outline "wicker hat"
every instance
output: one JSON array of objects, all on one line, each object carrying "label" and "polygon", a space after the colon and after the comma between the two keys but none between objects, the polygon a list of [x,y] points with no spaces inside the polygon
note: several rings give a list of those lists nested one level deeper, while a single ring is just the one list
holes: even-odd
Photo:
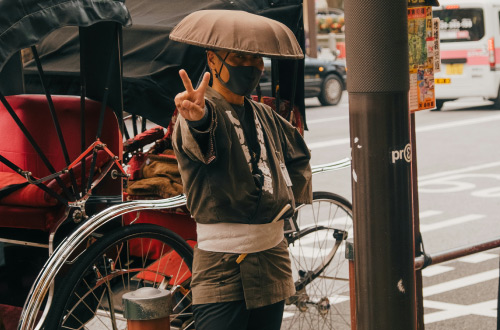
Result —
[{"label": "wicker hat", "polygon": [[299,44],[292,31],[285,25],[277,21],[268,18],[243,11],[227,10],[200,10],[190,14],[175,26],[170,35],[170,39],[180,42],[215,50],[221,50],[251,54],[256,54],[273,58],[292,59],[300,59],[304,57]]}]

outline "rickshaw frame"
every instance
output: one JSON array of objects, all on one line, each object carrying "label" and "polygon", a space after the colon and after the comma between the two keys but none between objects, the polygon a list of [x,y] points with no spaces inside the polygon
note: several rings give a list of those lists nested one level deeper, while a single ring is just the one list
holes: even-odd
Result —
[{"label": "rickshaw frame", "polygon": [[[50,256],[34,283],[26,300],[17,329],[39,329],[43,327],[44,319],[49,313],[52,300],[55,280],[64,265],[74,263],[81,255],[74,256],[75,249],[91,237],[96,231],[125,214],[145,210],[171,209],[185,205],[185,197],[181,195],[167,199],[122,201],[121,178],[126,176],[120,161],[122,155],[111,152],[99,139],[103,124],[100,119],[97,137],[94,143],[89,147],[82,142],[82,154],[73,161],[66,161],[66,167],[40,179],[33,176],[26,169],[20,172],[29,184],[41,184],[45,180],[58,177],[65,173],[71,172],[72,167],[79,162],[84,166],[85,156],[92,151],[92,163],[86,189],[82,187],[82,191],[75,191],[73,197],[67,200],[61,198],[60,202],[67,205],[63,215],[49,231],[49,241],[47,245],[34,242],[9,240],[1,237],[0,241],[36,246],[48,247]],[[90,21],[75,22],[71,21],[58,22],[59,26],[78,25],[81,42],[81,111],[84,113],[86,98],[102,101],[101,114],[107,106],[113,109],[121,132],[126,132],[123,122],[122,65],[122,54],[123,50],[121,25],[130,24],[130,16],[121,1],[108,0],[97,2],[93,0],[81,0],[82,4],[88,2],[97,6],[116,5],[123,10],[118,14],[112,11],[111,18],[105,15]],[[13,81],[12,85],[0,84],[0,93],[7,95],[20,94],[25,92],[22,79],[23,64],[20,58],[20,50],[31,46],[49,105],[52,101],[49,91],[45,90],[43,70],[34,45],[55,29],[53,25],[45,31],[33,32],[34,26],[26,23],[28,34],[37,35],[37,38],[28,37],[24,43],[14,45],[7,55],[0,56],[0,77],[5,81]],[[112,196],[104,195],[90,196],[94,187],[109,174],[115,179],[120,189],[114,192]],[[102,173],[94,180],[94,166],[97,158],[96,153],[99,148],[106,151],[110,159],[103,167]],[[56,233],[60,226],[71,221],[75,223],[76,228],[54,248]],[[318,173],[348,166],[351,162],[347,159],[340,162],[314,167],[313,172]],[[85,207],[89,197],[105,206],[104,209],[87,215]],[[316,226],[298,234],[291,242],[316,231],[330,228]],[[92,47],[105,52],[106,44],[112,44],[109,53],[109,61],[103,61],[99,51],[94,51]],[[335,254],[346,235],[342,234],[337,240],[333,253]],[[41,308],[46,298],[45,308],[41,319],[37,320]],[[280,72],[275,72],[275,85],[278,84]],[[302,94],[291,92],[292,98],[300,98]],[[8,109],[8,102],[2,94],[3,105]],[[333,255],[330,260],[322,266],[321,271],[329,264]],[[280,93],[276,94],[279,109]],[[11,167],[14,171],[20,168]],[[306,283],[299,288],[304,289]],[[297,67],[296,62],[292,66]]]}]

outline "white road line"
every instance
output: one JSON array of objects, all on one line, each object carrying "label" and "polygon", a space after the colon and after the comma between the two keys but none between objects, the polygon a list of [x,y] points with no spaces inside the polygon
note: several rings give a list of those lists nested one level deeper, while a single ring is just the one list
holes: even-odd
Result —
[{"label": "white road line", "polygon": [[456,268],[453,267],[437,265],[433,265],[435,266],[431,266],[422,270],[422,276],[426,277],[430,277],[442,274],[447,272],[452,271]]},{"label": "white road line", "polygon": [[468,222],[484,218],[486,216],[484,215],[472,214],[464,216],[455,218],[453,218],[448,220],[442,221],[436,223],[428,224],[421,224],[420,227],[420,232],[422,233],[436,230]]},{"label": "white road line", "polygon": [[[496,115],[492,116],[489,116],[451,122],[439,124],[424,126],[420,127],[416,126],[416,132],[424,132],[436,130],[440,130],[446,128],[451,128],[464,126],[500,120],[500,115]],[[312,142],[307,144],[310,149],[316,149],[339,145],[350,144],[350,138],[342,138],[344,139],[339,139],[323,141],[319,142]],[[316,120],[320,123],[320,118]]]},{"label": "white road line", "polygon": [[339,116],[337,117],[323,118],[311,120],[307,120],[307,124],[309,125],[314,124],[328,122],[342,120],[344,120],[349,118],[349,116]]},{"label": "white road line", "polygon": [[431,296],[433,295],[442,293],[457,289],[476,284],[495,279],[499,278],[499,269],[488,271],[469,276],[464,277],[446,282],[423,288],[423,297]]},{"label": "white road line", "polygon": [[423,300],[424,308],[441,309],[442,311],[435,312],[424,314],[424,323],[427,324],[459,317],[470,315],[476,315],[496,318],[497,314],[496,308],[497,306],[497,299],[470,305],[461,305],[428,300]]},{"label": "white road line", "polygon": [[482,117],[463,120],[456,121],[444,123],[431,125],[420,127],[416,126],[416,131],[417,133],[421,132],[425,132],[435,130],[440,130],[446,128],[451,128],[471,125],[476,124],[493,121],[500,120],[500,115],[494,115]]},{"label": "white road line", "polygon": [[426,211],[422,211],[419,213],[419,217],[420,219],[437,215],[444,213],[441,211],[432,210],[428,210]]},{"label": "white road line", "polygon": [[428,175],[423,176],[419,176],[419,182],[423,181],[452,175],[463,173],[476,171],[494,167],[496,167],[500,166],[500,162],[491,162],[493,163],[488,163],[480,165],[467,167],[460,169],[448,171],[440,172]]},{"label": "white road line", "polygon": [[310,149],[316,149],[333,146],[340,145],[349,144],[350,140],[349,138],[343,138],[345,139],[340,139],[324,141],[320,142],[307,143],[307,145],[309,148]]},{"label": "white road line", "polygon": [[479,263],[489,260],[494,259],[499,257],[500,256],[496,254],[486,253],[477,253],[472,255],[470,255],[456,260],[458,261],[468,263],[476,264]]}]

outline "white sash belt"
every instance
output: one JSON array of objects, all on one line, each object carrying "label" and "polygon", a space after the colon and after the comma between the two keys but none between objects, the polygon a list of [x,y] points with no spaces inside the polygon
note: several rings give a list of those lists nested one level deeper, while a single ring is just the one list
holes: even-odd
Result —
[{"label": "white sash belt", "polygon": [[198,248],[206,251],[230,253],[253,253],[263,251],[274,247],[280,243],[284,237],[283,220],[265,224],[253,224],[227,223],[205,224],[197,223],[197,240]]}]

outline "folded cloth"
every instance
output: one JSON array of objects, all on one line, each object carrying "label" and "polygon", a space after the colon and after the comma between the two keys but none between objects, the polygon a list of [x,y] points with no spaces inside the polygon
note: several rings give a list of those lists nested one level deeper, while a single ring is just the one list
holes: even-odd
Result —
[{"label": "folded cloth", "polygon": [[176,181],[180,181],[180,175],[176,158],[169,157],[168,155],[149,155],[144,165],[142,170],[142,174],[143,178],[162,177],[166,177],[172,180]]},{"label": "folded cloth", "polygon": [[142,167],[142,179],[130,182],[126,192],[131,195],[144,196],[157,196],[161,198],[167,198],[178,195],[183,193],[182,182],[178,168],[178,164],[172,149],[167,149],[162,154],[156,155],[147,155],[147,158]]},{"label": "folded cloth", "polygon": [[179,195],[183,193],[183,188],[181,183],[177,182],[165,177],[154,177],[143,179],[130,183],[127,190],[128,194],[132,195],[141,196],[149,196],[153,195],[157,196],[161,198],[167,198]]}]

